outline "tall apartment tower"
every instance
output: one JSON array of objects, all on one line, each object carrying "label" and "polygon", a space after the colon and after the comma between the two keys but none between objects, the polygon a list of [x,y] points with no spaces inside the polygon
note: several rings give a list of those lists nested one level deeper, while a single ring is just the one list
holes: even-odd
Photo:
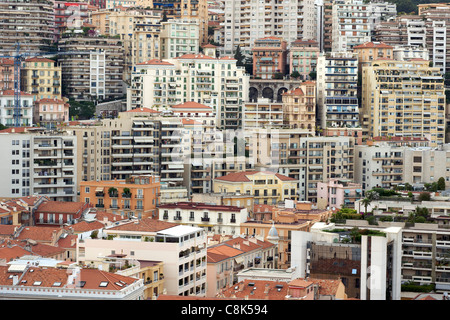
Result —
[{"label": "tall apartment tower", "polygon": [[62,73],[62,85],[65,89],[64,96],[80,101],[93,99],[94,100],[114,99],[121,98],[124,94],[123,82],[124,54],[120,39],[96,37],[80,37],[62,38],[59,43],[59,47],[61,51],[71,51],[71,54],[62,55],[60,60]]},{"label": "tall apartment tower", "polygon": [[24,2],[20,2],[15,0],[0,0],[0,10],[2,18],[0,25],[0,32],[1,36],[0,43],[0,54],[4,55],[13,54],[16,50],[17,43],[20,43],[20,52],[34,52],[49,51],[50,46],[53,39],[54,16],[53,9],[53,1],[47,0],[32,0]]},{"label": "tall apartment tower", "polygon": [[371,40],[370,33],[369,6],[361,0],[337,0],[333,3],[332,16],[332,51],[337,52],[350,51],[355,46],[367,42]]},{"label": "tall apartment tower", "polygon": [[225,1],[224,12],[224,54],[233,54],[238,44],[243,53],[247,54],[251,54],[251,50],[256,39],[273,36],[282,38],[289,43],[298,39],[307,40],[311,40],[316,38],[316,22],[314,1],[293,0],[289,1],[277,0],[267,0],[264,2],[257,0],[245,0],[241,1]]},{"label": "tall apartment tower", "polygon": [[429,66],[429,61],[412,59],[408,61],[378,60],[372,62],[370,67],[363,68],[362,78],[362,114],[369,120],[366,129],[369,137],[386,136],[409,137],[426,137],[430,142],[430,146],[435,147],[445,142],[445,98],[443,78],[440,74],[439,68]]},{"label": "tall apartment tower", "polygon": [[153,8],[158,9],[162,9],[165,15],[170,18],[185,19],[197,19],[199,23],[199,36],[200,44],[204,44],[208,43],[208,5],[206,0],[160,0],[153,3]]},{"label": "tall apartment tower", "polygon": [[359,127],[359,112],[357,92],[358,59],[357,54],[349,52],[333,52],[319,56],[317,64],[317,79],[318,123],[322,128],[329,127]]},{"label": "tall apartment tower", "polygon": [[76,140],[74,136],[67,133],[50,133],[38,128],[30,129],[16,128],[0,134],[0,142],[4,149],[5,156],[0,161],[1,175],[5,181],[0,188],[0,196],[5,197],[17,197],[33,195],[48,196],[50,200],[61,201],[76,201]]}]

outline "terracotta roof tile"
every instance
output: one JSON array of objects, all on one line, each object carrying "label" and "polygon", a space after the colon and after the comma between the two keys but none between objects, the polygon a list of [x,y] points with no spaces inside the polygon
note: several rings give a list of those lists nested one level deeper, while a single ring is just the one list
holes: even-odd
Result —
[{"label": "terracotta roof tile", "polygon": [[172,65],[173,67],[173,64],[166,61],[161,60],[157,59],[153,59],[140,63],[135,64],[138,65]]},{"label": "terracotta roof tile", "polygon": [[82,211],[86,208],[87,208],[87,204],[84,202],[77,202],[55,201],[48,201],[43,203],[37,208],[36,212],[38,213],[42,212],[49,213],[60,213],[77,214],[77,213],[81,214]]},{"label": "terracotta roof tile", "polygon": [[143,107],[145,108],[137,108],[126,111],[126,112],[135,113],[143,112],[148,113],[161,113],[158,111],[153,109],[147,108]]},{"label": "terracotta roof tile", "polygon": [[274,174],[273,172],[267,171],[246,171],[242,172],[236,172],[228,174],[227,175],[215,178],[217,180],[227,181],[234,182],[247,182],[252,181],[246,176],[253,175],[258,173],[262,173],[273,174],[282,181],[287,181],[296,180],[293,178],[287,177],[287,176],[276,173]]},{"label": "terracotta roof tile", "polygon": [[71,229],[76,233],[81,233],[89,231],[98,230],[104,228],[105,226],[104,224],[98,221],[89,222],[85,221],[83,221],[67,226],[64,229],[68,230]]},{"label": "terracotta roof tile", "polygon": [[181,104],[171,106],[172,109],[205,109],[212,110],[212,108],[203,104],[193,101],[189,101]]},{"label": "terracotta roof tile", "polygon": [[384,48],[393,49],[393,47],[382,42],[367,42],[353,47],[353,49],[357,49],[372,48]]},{"label": "terracotta roof tile", "polygon": [[244,299],[248,298],[250,300],[285,300],[288,293],[288,286],[286,282],[278,281],[252,280],[244,280],[222,291],[218,296],[219,297],[235,299]]},{"label": "terracotta roof tile", "polygon": [[114,230],[131,231],[152,232],[156,232],[164,230],[179,225],[179,224],[163,221],[153,219],[149,218],[145,218],[137,221],[134,221],[110,228],[107,230]]}]

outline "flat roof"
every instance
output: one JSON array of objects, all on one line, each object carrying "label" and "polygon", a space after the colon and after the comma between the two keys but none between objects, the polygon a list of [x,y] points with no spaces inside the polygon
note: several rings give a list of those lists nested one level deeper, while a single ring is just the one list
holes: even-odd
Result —
[{"label": "flat roof", "polygon": [[176,226],[163,230],[160,231],[156,234],[160,235],[165,234],[163,235],[174,236],[182,236],[203,230],[203,228],[188,226],[182,225],[178,225],[180,226]]}]

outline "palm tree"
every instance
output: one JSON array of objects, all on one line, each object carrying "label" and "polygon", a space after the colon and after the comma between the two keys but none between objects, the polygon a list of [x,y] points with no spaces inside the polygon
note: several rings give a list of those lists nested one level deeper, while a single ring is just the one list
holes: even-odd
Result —
[{"label": "palm tree", "polygon": [[371,200],[370,199],[366,197],[367,198],[362,199],[361,202],[364,205],[365,209],[365,215],[367,215],[367,206],[373,201]]}]

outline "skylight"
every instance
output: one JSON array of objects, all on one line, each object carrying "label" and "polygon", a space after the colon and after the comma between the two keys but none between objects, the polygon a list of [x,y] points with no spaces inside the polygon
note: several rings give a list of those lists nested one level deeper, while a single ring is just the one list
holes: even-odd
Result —
[{"label": "skylight", "polygon": [[32,284],[35,286],[40,286],[42,282],[40,281],[36,281]]},{"label": "skylight", "polygon": [[100,287],[108,287],[106,286],[110,283],[108,281],[104,281],[100,283],[99,286]]}]

